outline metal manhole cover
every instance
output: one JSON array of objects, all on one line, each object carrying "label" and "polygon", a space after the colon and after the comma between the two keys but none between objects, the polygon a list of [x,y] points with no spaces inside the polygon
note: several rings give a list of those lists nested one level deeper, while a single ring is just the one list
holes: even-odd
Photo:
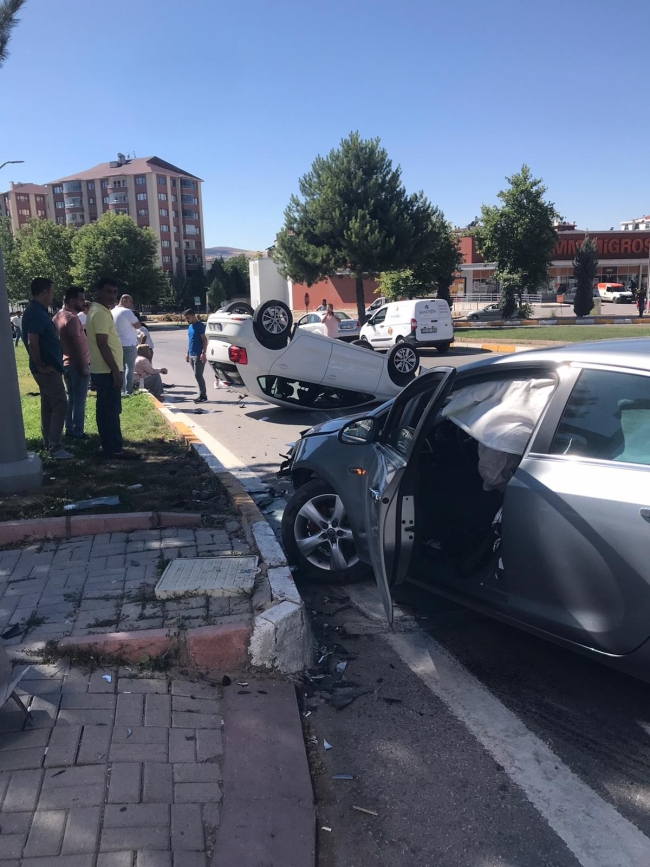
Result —
[{"label": "metal manhole cover", "polygon": [[206,595],[216,597],[252,595],[256,575],[258,571],[258,558],[254,556],[226,557],[188,559],[180,558],[172,561],[165,569],[155,588],[155,596],[159,599]]}]

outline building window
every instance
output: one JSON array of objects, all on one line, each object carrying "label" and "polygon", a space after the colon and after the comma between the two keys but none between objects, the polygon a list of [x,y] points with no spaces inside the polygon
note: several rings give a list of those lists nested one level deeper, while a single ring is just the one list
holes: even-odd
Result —
[{"label": "building window", "polygon": [[181,203],[187,204],[198,205],[198,198],[187,194],[181,194]]},{"label": "building window", "polygon": [[16,198],[18,201],[24,201],[22,202],[28,201],[28,196],[23,194],[18,194],[17,193]]},{"label": "building window", "polygon": [[94,205],[95,203],[95,198],[93,197],[89,197],[88,202],[89,204]]},{"label": "building window", "polygon": [[172,202],[175,203],[177,202],[177,198],[176,195],[172,195]]},{"label": "building window", "polygon": [[146,193],[137,193],[135,198],[139,201],[146,201],[147,197]]},{"label": "building window", "polygon": [[196,190],[198,189],[197,182],[187,179],[181,179],[180,184],[182,188]]},{"label": "building window", "polygon": [[45,197],[40,195],[36,195],[35,198],[36,202],[39,204],[44,204],[45,198]]},{"label": "building window", "polygon": [[165,193],[158,193],[158,199],[161,201],[167,201],[167,194]]},{"label": "building window", "polygon": [[101,183],[101,187],[105,189],[106,188],[108,187],[108,181],[106,180],[102,180]]},{"label": "building window", "polygon": [[119,215],[128,215],[128,209],[115,209],[115,213]]},{"label": "building window", "polygon": [[126,179],[114,179],[110,181],[110,186],[114,188],[119,187],[126,187],[127,183]]},{"label": "building window", "polygon": [[135,179],[135,184],[138,185],[145,185],[146,181],[145,177],[141,176],[137,176]]},{"label": "building window", "polygon": [[165,224],[161,224],[160,229],[160,231],[165,233],[169,233],[169,225]]},{"label": "building window", "polygon": [[168,217],[168,210],[162,208],[158,210],[161,217]]},{"label": "building window", "polygon": [[61,200],[57,200],[55,204],[55,206],[58,210],[58,208],[63,208],[64,206],[64,202]]},{"label": "building window", "polygon": [[162,260],[164,264],[170,264],[172,260],[171,257],[172,256],[167,255],[162,257]]},{"label": "building window", "polygon": [[161,246],[164,247],[170,247],[171,245],[169,240],[162,240],[161,242]]},{"label": "building window", "polygon": [[63,224],[65,221],[64,217],[59,215],[59,216],[56,217],[56,223],[59,224]]},{"label": "building window", "polygon": [[173,210],[172,213],[173,218],[176,219],[178,218],[178,212],[177,210]]},{"label": "building window", "polygon": [[103,196],[103,202],[106,206],[109,202],[109,196],[105,196],[104,198]]},{"label": "building window", "polygon": [[178,248],[179,246],[180,248],[180,241],[176,240],[174,242],[174,247]]},{"label": "building window", "polygon": [[45,210],[39,209],[37,211],[37,216],[41,218],[44,218],[45,216]]},{"label": "building window", "polygon": [[30,216],[30,210],[28,209],[19,209],[18,212],[19,215],[24,216]]},{"label": "building window", "polygon": [[64,191],[62,185],[58,185],[53,187],[53,193],[56,194],[60,194]]},{"label": "building window", "polygon": [[147,217],[148,215],[148,210],[146,209],[139,209],[137,212],[139,217]]},{"label": "building window", "polygon": [[179,231],[179,226],[175,224],[173,227],[173,231],[174,233],[178,233]]},{"label": "building window", "polygon": [[87,190],[89,191],[93,191],[95,187],[93,180],[89,182],[87,182]]},{"label": "building window", "polygon": [[158,176],[157,179],[157,181],[158,185],[162,186],[166,186],[166,179],[167,178]]},{"label": "building window", "polygon": [[172,178],[171,177],[170,182],[172,187],[176,187],[176,179]]}]

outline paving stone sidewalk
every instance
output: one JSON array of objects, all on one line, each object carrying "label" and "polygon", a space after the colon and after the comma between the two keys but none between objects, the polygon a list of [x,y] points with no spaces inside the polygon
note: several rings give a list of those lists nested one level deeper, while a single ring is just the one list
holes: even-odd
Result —
[{"label": "paving stone sidewalk", "polygon": [[208,867],[218,825],[221,794],[222,715],[220,688],[203,679],[193,682],[187,677],[158,674],[141,678],[127,668],[84,671],[62,661],[54,665],[33,665],[18,689],[34,715],[30,724],[11,701],[0,712],[0,867]]},{"label": "paving stone sidewalk", "polygon": [[106,534],[73,538],[68,541],[45,542],[18,549],[0,551],[0,633],[6,634],[12,625],[21,626],[21,634],[2,642],[12,657],[30,659],[24,654],[42,648],[47,641],[63,637],[179,626],[190,628],[218,623],[240,623],[253,617],[249,600],[199,597],[163,603],[154,599],[154,587],[167,561],[177,558],[250,554],[239,520],[227,519],[222,529],[168,529]]}]

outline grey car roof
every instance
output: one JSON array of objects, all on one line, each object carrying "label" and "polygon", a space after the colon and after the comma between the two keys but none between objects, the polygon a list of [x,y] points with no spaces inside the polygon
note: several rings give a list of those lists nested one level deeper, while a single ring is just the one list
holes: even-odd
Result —
[{"label": "grey car roof", "polygon": [[626,338],[582,343],[555,347],[533,348],[528,351],[481,359],[460,369],[467,372],[494,365],[506,365],[532,361],[549,362],[559,364],[573,361],[608,364],[650,371],[650,338]]}]

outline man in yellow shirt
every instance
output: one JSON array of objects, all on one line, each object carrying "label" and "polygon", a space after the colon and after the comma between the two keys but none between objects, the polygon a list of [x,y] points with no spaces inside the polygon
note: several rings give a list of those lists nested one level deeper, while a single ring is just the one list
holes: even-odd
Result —
[{"label": "man in yellow shirt", "polygon": [[91,305],[87,315],[86,330],[90,359],[92,383],[96,391],[96,420],[102,449],[106,458],[127,459],[135,456],[124,450],[120,424],[121,404],[121,392],[123,381],[123,358],[122,347],[116,331],[111,311],[117,301],[118,287],[112,279],[101,278],[94,287],[95,300]]}]

